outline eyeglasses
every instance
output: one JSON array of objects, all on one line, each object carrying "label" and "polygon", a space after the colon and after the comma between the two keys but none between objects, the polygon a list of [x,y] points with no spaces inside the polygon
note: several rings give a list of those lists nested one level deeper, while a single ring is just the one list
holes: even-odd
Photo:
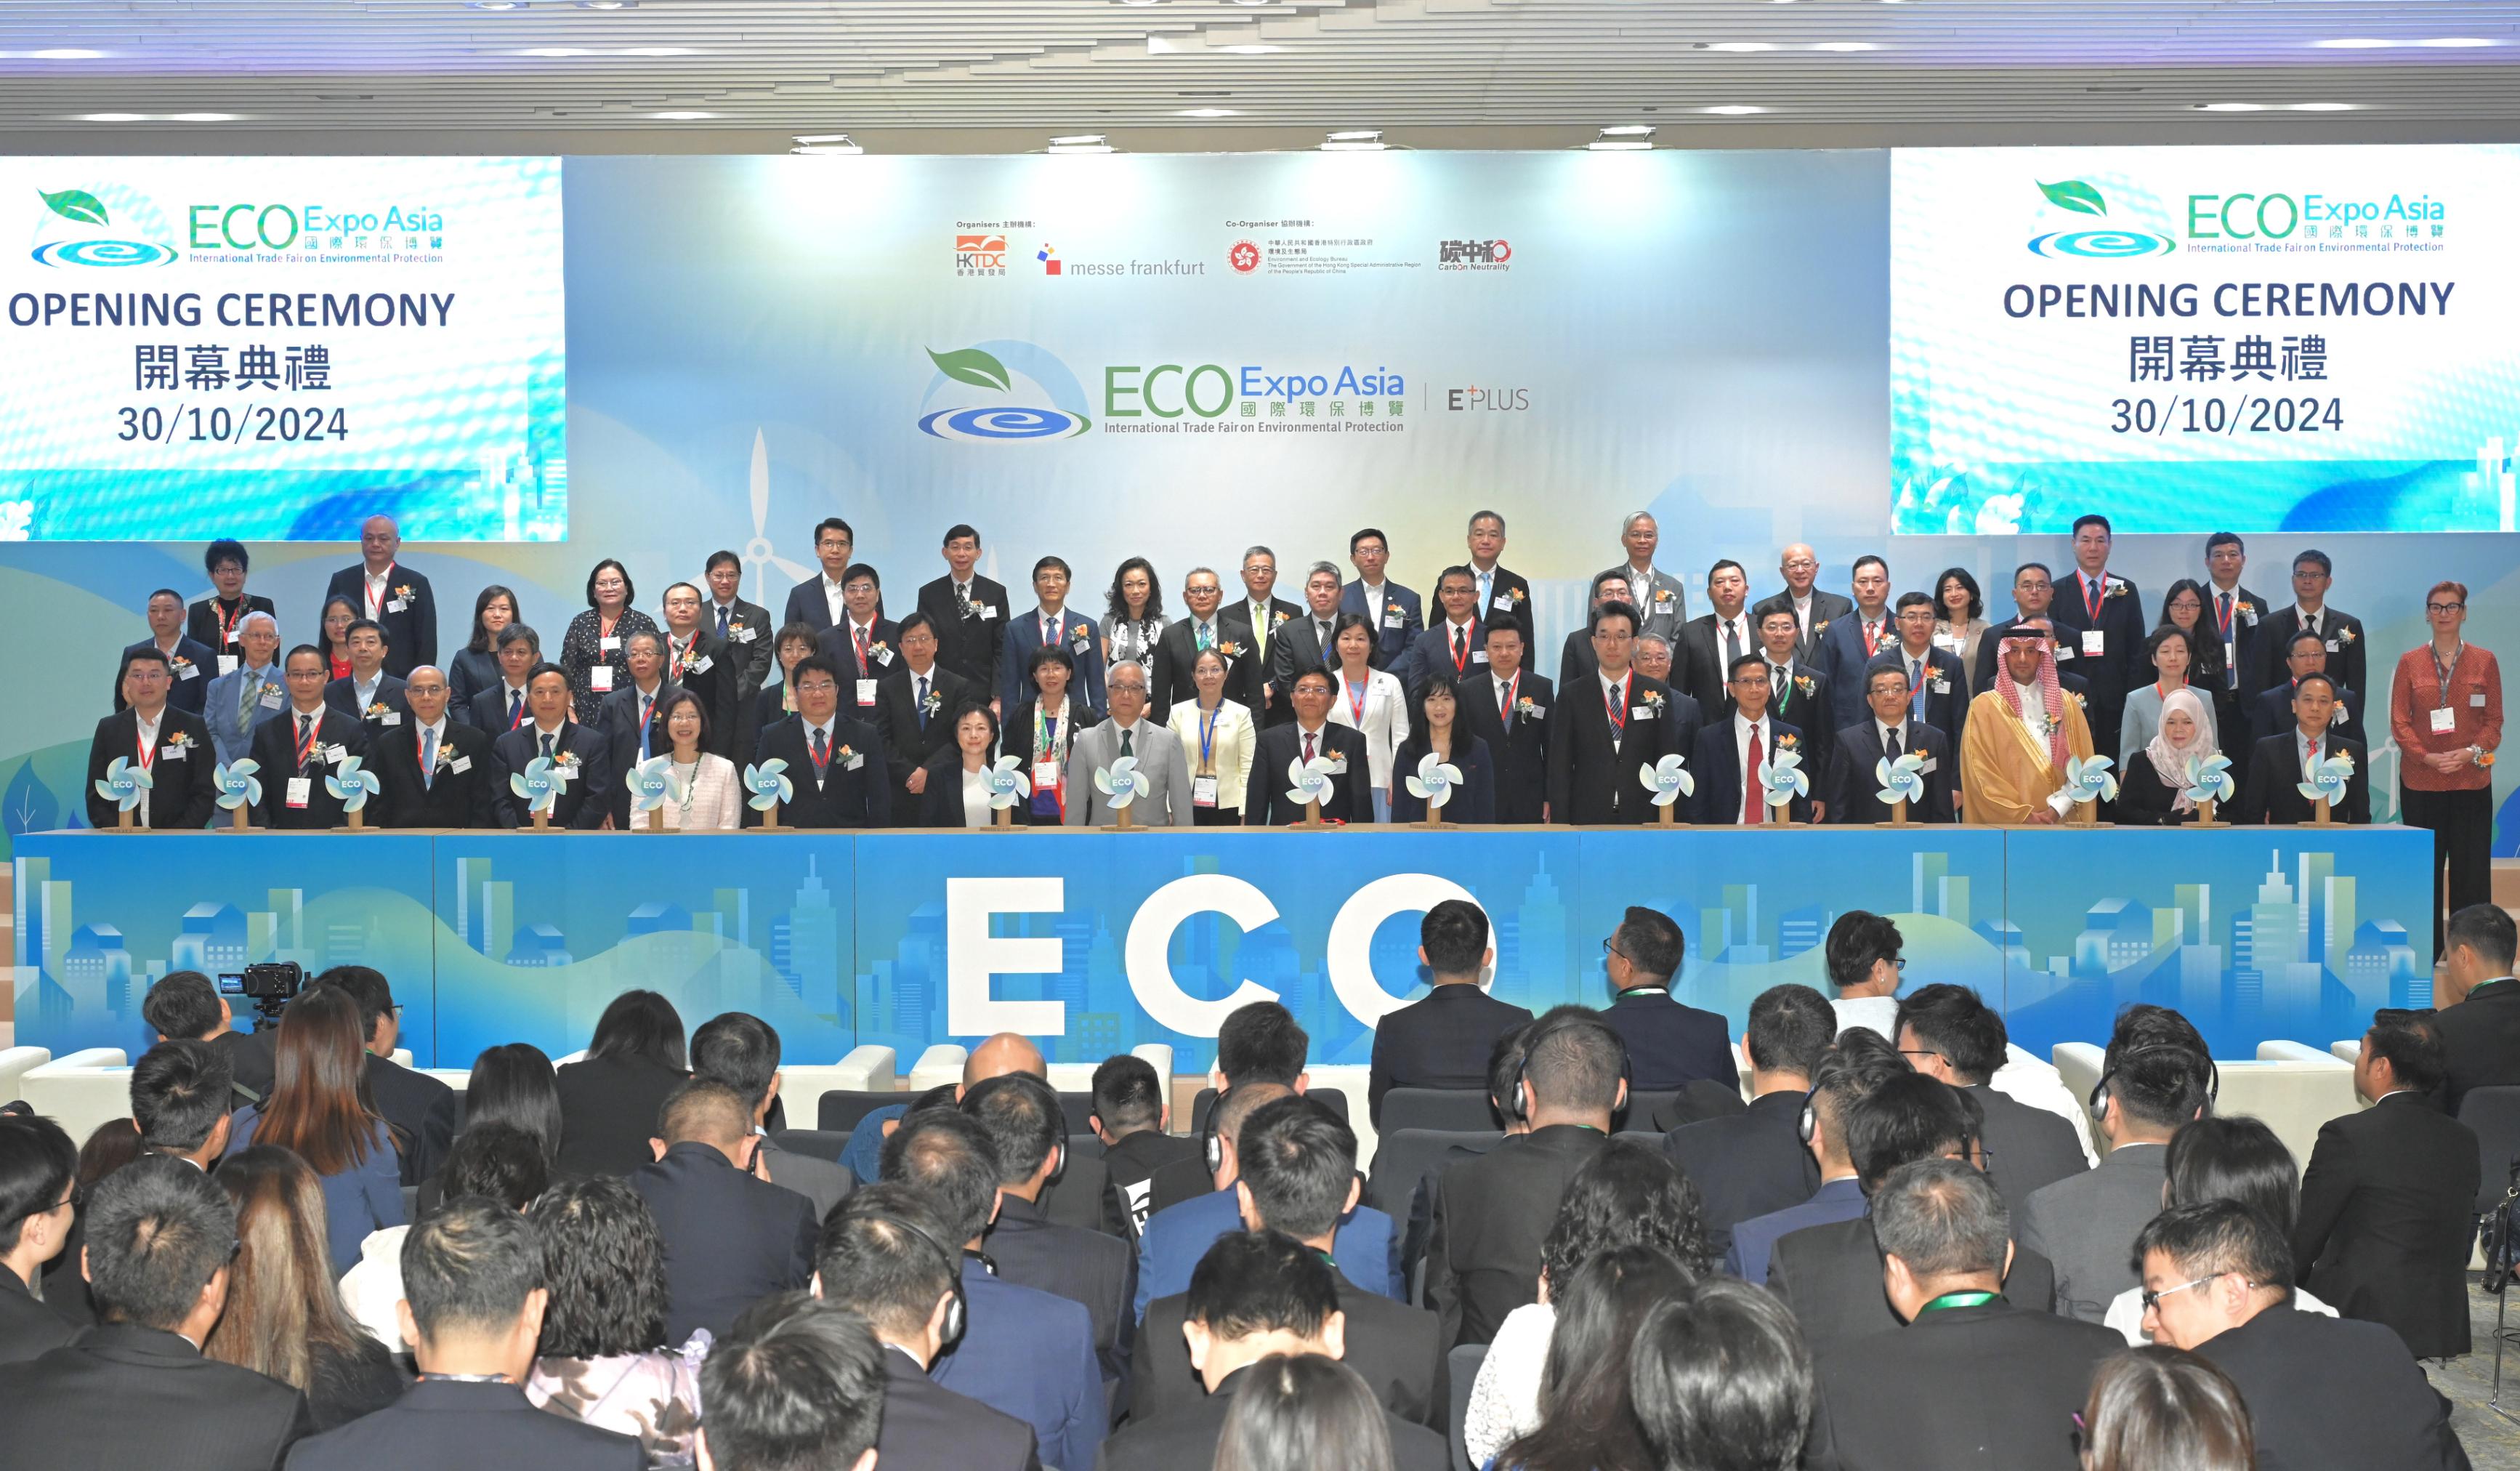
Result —
[{"label": "eyeglasses", "polygon": [[2441,603],[2427,603],[2426,608],[2427,614],[2447,614],[2462,611],[2464,607],[2463,602]]},{"label": "eyeglasses", "polygon": [[1937,1049],[1910,1049],[1902,1048],[1898,1051],[1903,1057],[1915,1058],[1934,1058],[1943,1056]]},{"label": "eyeglasses", "polygon": [[1605,955],[1616,955],[1622,958],[1628,958],[1623,950],[1618,949],[1615,941],[1615,937],[1602,939],[1601,945],[1602,950]]},{"label": "eyeglasses", "polygon": [[2216,1272],[2168,1288],[2155,1291],[2146,1289],[2139,1292],[2141,1310],[2147,1314],[2155,1311],[2161,1299],[2167,1296],[2205,1285],[2231,1273],[2226,1272]]},{"label": "eyeglasses", "polygon": [[1121,693],[1125,692],[1143,695],[1148,692],[1148,686],[1143,683],[1121,683],[1115,682],[1107,685],[1107,690],[1111,693]]},{"label": "eyeglasses", "polygon": [[810,683],[801,682],[796,685],[796,692],[800,694],[811,693],[832,693],[836,691],[835,683],[829,681],[815,681]]}]

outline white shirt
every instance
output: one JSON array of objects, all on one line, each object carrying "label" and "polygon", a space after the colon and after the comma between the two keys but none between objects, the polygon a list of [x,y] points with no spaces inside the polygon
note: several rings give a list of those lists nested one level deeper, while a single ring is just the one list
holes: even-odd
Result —
[{"label": "white shirt", "polygon": [[[1750,628],[1745,612],[1726,620],[1719,615],[1714,632],[1714,648],[1729,661],[1733,655],[1725,641],[1728,630],[1737,639],[1738,652],[1741,656],[1761,652],[1760,642]],[[1728,683],[1730,678],[1729,667],[1723,672]]]},{"label": "white shirt", "polygon": [[1385,602],[1385,589],[1388,584],[1363,584],[1368,613],[1378,633]]},{"label": "white shirt", "polygon": [[1755,723],[1736,712],[1732,717],[1736,749],[1736,760],[1744,789],[1752,788],[1757,780],[1754,766],[1749,758],[1749,746],[1752,730],[1757,732],[1763,759],[1775,756],[1775,746],[1771,717],[1763,714]]},{"label": "white shirt", "polygon": [[1632,667],[1615,679],[1605,672],[1597,673],[1597,681],[1599,685],[1606,710],[1615,710],[1621,718],[1612,722],[1614,740],[1624,740],[1624,721],[1633,718],[1633,703],[1635,672]]},{"label": "white shirt", "polygon": [[852,621],[847,623],[852,648],[864,647],[871,651],[876,641],[875,625],[873,621],[861,624]]},{"label": "white shirt", "polygon": [[384,609],[392,566],[390,562],[383,573],[369,573],[364,575],[367,604],[362,616],[373,617],[380,615]]},{"label": "white shirt", "polygon": [[824,595],[826,599],[828,616],[831,623],[836,625],[844,622],[847,618],[841,583],[833,580],[827,573],[820,578]]},{"label": "white shirt", "polygon": [[1810,636],[1810,616],[1813,599],[1809,593],[1790,599],[1799,624],[1801,638],[1807,641]]},{"label": "white shirt", "polygon": [[1884,724],[1876,717],[1871,723],[1875,726],[1874,734],[1876,748],[1882,749],[1886,757],[1888,740],[1895,735],[1900,739],[1901,751],[1905,750],[1904,722],[1896,726]]},{"label": "white shirt", "polygon": [[2319,621],[2324,617],[2325,611],[2323,607],[2317,611],[2313,611],[2296,604],[2295,609],[2298,625],[2303,631],[2323,632]]},{"label": "white shirt", "polygon": [[532,731],[533,755],[542,755],[544,739],[550,738],[552,758],[556,760],[565,752],[564,734],[566,729],[566,722],[555,727],[545,727],[537,720],[529,717],[524,728]]}]

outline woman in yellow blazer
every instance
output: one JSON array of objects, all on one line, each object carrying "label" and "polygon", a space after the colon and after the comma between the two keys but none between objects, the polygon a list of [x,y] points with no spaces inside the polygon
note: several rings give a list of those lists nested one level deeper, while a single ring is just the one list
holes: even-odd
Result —
[{"label": "woman in yellow blazer", "polygon": [[1192,772],[1194,825],[1200,826],[1234,826],[1242,824],[1242,806],[1258,734],[1251,713],[1244,705],[1222,696],[1228,670],[1223,654],[1212,648],[1198,652],[1192,670],[1197,700],[1173,706],[1167,724],[1181,742]]}]

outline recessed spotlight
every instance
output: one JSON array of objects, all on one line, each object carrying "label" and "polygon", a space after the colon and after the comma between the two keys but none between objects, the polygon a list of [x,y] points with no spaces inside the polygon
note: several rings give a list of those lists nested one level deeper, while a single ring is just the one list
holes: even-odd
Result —
[{"label": "recessed spotlight", "polygon": [[520,56],[542,58],[583,57],[596,54],[592,48],[569,46],[548,46],[521,49],[513,54]]},{"label": "recessed spotlight", "polygon": [[1048,152],[1055,155],[1071,154],[1108,154],[1114,151],[1103,134],[1086,135],[1063,135],[1052,137],[1049,141]]},{"label": "recessed spotlight", "polygon": [[188,123],[218,123],[239,120],[239,115],[211,112],[193,112],[169,115],[166,120]]},{"label": "recessed spotlight", "polygon": [[1383,151],[1385,147],[1379,130],[1345,130],[1329,132],[1321,146],[1321,151]]},{"label": "recessed spotlight", "polygon": [[1148,7],[1167,3],[1167,0],[1114,0],[1119,4],[1132,7]]},{"label": "recessed spotlight", "polygon": [[1776,43],[1749,41],[1709,43],[1705,48],[1711,51],[1744,53],[1769,51],[1777,49]]},{"label": "recessed spotlight", "polygon": [[652,113],[650,116],[657,120],[683,121],[711,119],[717,117],[719,114],[709,111],[688,110],[672,110]]},{"label": "recessed spotlight", "polygon": [[28,58],[40,60],[57,61],[90,60],[103,58],[108,54],[104,51],[82,48],[47,48],[24,53]]},{"label": "recessed spotlight", "polygon": [[2420,40],[2412,43],[2419,47],[2452,49],[2490,47],[2500,43],[2493,39],[2477,37],[2439,37]]},{"label": "recessed spotlight", "polygon": [[700,54],[698,48],[679,46],[621,47],[619,55],[642,57],[675,57]]},{"label": "recessed spotlight", "polygon": [[467,0],[468,8],[484,11],[499,12],[517,11],[526,9],[528,0]]},{"label": "recessed spotlight", "polygon": [[1702,112],[1709,115],[1729,116],[1752,115],[1766,113],[1770,110],[1762,106],[1744,105],[1718,105],[1704,108]]},{"label": "recessed spotlight", "polygon": [[1868,52],[1879,49],[1876,43],[1854,41],[1814,43],[1810,49],[1822,52],[1834,52],[1843,53]]},{"label": "recessed spotlight", "polygon": [[78,120],[100,123],[120,123],[150,120],[147,115],[124,113],[99,113],[82,115]]},{"label": "recessed spotlight", "polygon": [[1216,49],[1223,54],[1241,56],[1256,56],[1280,53],[1287,49],[1282,46],[1270,44],[1251,44],[1247,43],[1224,46]]},{"label": "recessed spotlight", "polygon": [[637,0],[576,0],[577,8],[600,11],[613,11],[631,8],[636,8]]},{"label": "recessed spotlight", "polygon": [[1200,107],[1181,111],[1176,115],[1184,117],[1213,119],[1240,115],[1238,110],[1220,107]]},{"label": "recessed spotlight", "polygon": [[2253,113],[2266,110],[2265,104],[2233,102],[2196,105],[2194,110],[2215,113]]},{"label": "recessed spotlight", "polygon": [[2357,110],[2358,105],[2339,102],[2310,102],[2289,105],[2287,110],[2299,112],[2326,113]]}]

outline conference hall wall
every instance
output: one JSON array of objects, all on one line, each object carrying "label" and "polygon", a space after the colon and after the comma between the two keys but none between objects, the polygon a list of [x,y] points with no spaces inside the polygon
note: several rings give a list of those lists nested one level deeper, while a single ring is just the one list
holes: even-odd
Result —
[{"label": "conference hall wall", "polygon": [[[2121,571],[2147,591],[2202,570],[2202,533],[2226,526],[2250,537],[2250,587],[2280,607],[2291,553],[2315,545],[2337,559],[2333,603],[2364,620],[2375,672],[2422,636],[2420,598],[2437,575],[2471,583],[2478,643],[2511,648],[2511,445],[2520,435],[2507,242],[2520,156],[2504,147],[952,159],[12,160],[0,171],[28,242],[0,268],[0,599],[17,697],[0,705],[0,804],[7,836],[77,823],[86,739],[152,587],[203,594],[202,539],[244,533],[291,642],[314,634],[319,593],[367,511],[394,511],[440,596],[442,649],[460,645],[473,589],[504,581],[555,641],[599,556],[626,561],[645,606],[719,545],[743,554],[745,595],[776,607],[811,567],[812,522],[841,514],[904,609],[951,521],[985,529],[989,571],[1018,591],[1036,555],[1065,556],[1089,613],[1121,557],[1150,555],[1172,603],[1190,565],[1232,573],[1247,543],[1276,546],[1286,591],[1362,524],[1390,532],[1397,578],[1425,589],[1480,505],[1504,512],[1552,651],[1630,510],[1652,509],[1697,613],[1708,562],[1734,556],[1769,592],[1780,543],[1812,541],[1835,588],[1856,554],[1885,551],[1902,590],[1958,564],[1989,587],[1992,617],[2016,560],[2064,561],[2067,523],[2087,507],[2118,518]],[[202,320],[100,326],[96,299],[192,293]],[[2379,751],[2373,792],[2384,812],[2395,754]]]}]

